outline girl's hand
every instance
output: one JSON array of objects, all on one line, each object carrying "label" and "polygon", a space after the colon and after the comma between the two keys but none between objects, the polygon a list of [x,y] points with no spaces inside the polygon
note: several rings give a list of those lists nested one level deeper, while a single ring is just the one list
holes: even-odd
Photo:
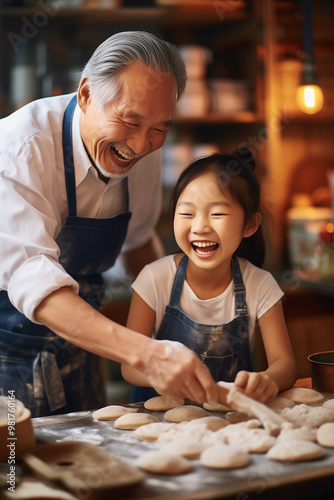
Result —
[{"label": "girl's hand", "polygon": [[240,388],[245,395],[254,399],[262,403],[268,403],[273,400],[276,396],[278,392],[278,386],[274,380],[270,376],[265,373],[261,372],[254,372],[240,371],[237,375],[234,382],[236,387]]}]

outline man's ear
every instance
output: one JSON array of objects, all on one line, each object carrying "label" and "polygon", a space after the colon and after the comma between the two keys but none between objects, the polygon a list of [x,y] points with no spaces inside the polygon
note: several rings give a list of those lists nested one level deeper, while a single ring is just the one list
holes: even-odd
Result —
[{"label": "man's ear", "polygon": [[257,230],[261,222],[262,217],[260,213],[256,212],[250,219],[247,224],[244,231],[243,236],[244,237],[249,237],[254,234]]},{"label": "man's ear", "polygon": [[87,77],[85,77],[80,81],[77,93],[77,99],[78,105],[84,114],[86,110],[91,98],[90,93]]}]

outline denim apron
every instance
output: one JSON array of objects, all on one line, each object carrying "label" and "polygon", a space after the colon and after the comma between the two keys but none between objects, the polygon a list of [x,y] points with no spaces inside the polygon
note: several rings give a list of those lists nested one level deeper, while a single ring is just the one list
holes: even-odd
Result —
[{"label": "denim apron", "polygon": [[[6,291],[0,291],[0,391],[4,396],[11,390],[15,391],[16,398],[22,401],[31,411],[33,417],[76,411],[93,409],[105,404],[104,383],[99,357],[68,342],[44,326],[33,323],[17,310],[10,302]],[[77,100],[75,95],[68,105],[63,118],[63,145],[64,167],[68,206],[68,214],[65,223],[56,240],[60,250],[60,262],[65,269],[79,284],[79,295],[96,309],[99,308],[104,289],[103,280],[100,273],[112,267],[120,251],[126,236],[130,217],[127,178],[123,181],[126,203],[125,212],[114,217],[103,219],[77,217],[75,179],[72,142],[72,120]],[[75,310],[73,316],[73,325],[68,326],[75,328]],[[92,327],[92,335],[98,334]]]},{"label": "denim apron", "polygon": [[[197,323],[180,310],[180,301],[187,269],[188,259],[186,254],[181,260],[177,268],[172,289],[169,303],[166,307],[164,316],[157,334],[157,339],[162,340],[179,341],[198,354],[203,363],[208,367],[215,382],[222,380],[232,382],[239,370],[253,371],[249,343],[249,318],[246,300],[246,293],[237,258],[232,259],[233,286],[235,302],[235,316],[233,320],[227,323],[219,325],[208,325]],[[156,391],[151,388],[134,387],[132,395],[132,401],[142,401],[157,395]]]}]

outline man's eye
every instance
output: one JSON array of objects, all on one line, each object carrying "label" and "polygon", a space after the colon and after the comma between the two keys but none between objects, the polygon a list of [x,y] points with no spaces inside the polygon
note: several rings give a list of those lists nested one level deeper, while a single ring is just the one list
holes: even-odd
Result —
[{"label": "man's eye", "polygon": [[138,127],[138,124],[129,122],[124,122],[125,124],[126,125],[130,127]]}]

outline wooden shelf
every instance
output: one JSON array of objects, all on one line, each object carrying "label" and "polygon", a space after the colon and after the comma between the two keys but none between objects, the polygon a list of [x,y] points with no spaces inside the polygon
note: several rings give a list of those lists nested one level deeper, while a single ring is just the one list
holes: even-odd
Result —
[{"label": "wooden shelf", "polygon": [[210,113],[204,116],[176,116],[172,123],[175,125],[192,125],[215,124],[231,124],[229,123],[241,124],[262,123],[264,119],[257,113],[250,111],[240,111],[242,112],[230,113]]}]

